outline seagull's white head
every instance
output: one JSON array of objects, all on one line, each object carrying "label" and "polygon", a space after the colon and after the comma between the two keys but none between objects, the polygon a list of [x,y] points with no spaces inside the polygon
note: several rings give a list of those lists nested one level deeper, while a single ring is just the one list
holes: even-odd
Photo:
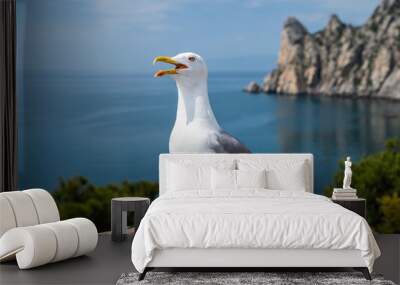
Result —
[{"label": "seagull's white head", "polygon": [[195,53],[191,52],[184,52],[186,53],[181,53],[173,57],[163,56],[159,56],[154,59],[153,63],[162,62],[172,64],[176,66],[171,69],[157,71],[154,75],[156,77],[160,77],[166,75],[171,75],[178,82],[197,83],[202,81],[207,80],[208,73],[207,66],[205,62],[201,56]]}]

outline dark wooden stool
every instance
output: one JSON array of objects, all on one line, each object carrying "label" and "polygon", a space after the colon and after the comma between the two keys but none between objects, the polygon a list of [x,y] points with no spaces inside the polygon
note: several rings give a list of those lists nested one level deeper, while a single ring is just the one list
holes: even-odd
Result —
[{"label": "dark wooden stool", "polygon": [[141,220],[144,216],[150,204],[150,199],[142,197],[121,197],[119,198],[113,198],[111,202],[111,221],[112,241],[122,241],[126,239],[127,235],[127,212],[134,212],[134,226],[136,231]]}]

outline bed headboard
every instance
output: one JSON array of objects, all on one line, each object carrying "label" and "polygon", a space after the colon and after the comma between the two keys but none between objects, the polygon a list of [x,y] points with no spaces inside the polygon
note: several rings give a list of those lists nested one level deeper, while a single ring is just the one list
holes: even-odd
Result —
[{"label": "bed headboard", "polygon": [[160,154],[159,159],[159,194],[161,195],[165,193],[167,189],[167,177],[166,172],[167,168],[167,164],[169,161],[184,160],[194,160],[201,161],[205,160],[209,161],[228,160],[236,160],[241,158],[263,160],[271,161],[272,160],[281,160],[298,162],[299,161],[304,161],[306,164],[306,177],[308,186],[306,190],[308,192],[313,193],[313,182],[314,178],[313,173],[313,154],[303,153],[305,154]]}]

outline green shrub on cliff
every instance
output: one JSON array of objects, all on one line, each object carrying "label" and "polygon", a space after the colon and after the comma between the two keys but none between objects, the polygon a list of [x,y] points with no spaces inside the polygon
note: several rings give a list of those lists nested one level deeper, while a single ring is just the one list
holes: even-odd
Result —
[{"label": "green shrub on cliff", "polygon": [[152,200],[156,198],[158,194],[158,183],[145,181],[133,182],[125,181],[119,184],[111,184],[104,186],[96,186],[90,182],[87,178],[79,176],[67,180],[61,179],[57,188],[52,194],[58,206],[62,220],[77,217],[85,217],[94,222],[99,232],[110,230],[110,225],[111,215],[110,211],[112,198],[117,197],[133,196],[140,197],[147,197]]},{"label": "green shrub on cliff", "polygon": [[400,233],[400,198],[397,192],[392,195],[385,195],[379,200],[380,206],[381,211],[383,216],[383,222],[377,226],[377,231],[384,233]]},{"label": "green shrub on cliff", "polygon": [[[363,157],[360,161],[352,165],[353,174],[352,181],[352,187],[356,188],[358,192],[358,196],[367,199],[367,219],[370,225],[376,230],[382,233],[400,233],[400,143],[400,139],[391,139],[386,142],[384,150],[380,152]],[[339,163],[339,169],[334,178],[334,184],[327,187],[324,192],[325,195],[330,197],[334,187],[341,187],[344,173],[344,159]]]}]

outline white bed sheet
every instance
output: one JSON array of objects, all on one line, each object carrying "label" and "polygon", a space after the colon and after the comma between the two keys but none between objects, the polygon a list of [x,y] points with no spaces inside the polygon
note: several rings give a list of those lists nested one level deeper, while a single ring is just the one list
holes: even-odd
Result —
[{"label": "white bed sheet", "polygon": [[362,217],[332,202],[327,198],[319,195],[303,192],[295,191],[261,190],[251,189],[231,192],[221,192],[219,197],[202,193],[201,197],[196,191],[173,192],[164,194],[153,202],[140,224],[132,244],[132,261],[136,269],[141,273],[152,259],[155,249],[178,248],[243,248],[304,249],[358,249],[371,273],[374,261],[381,254],[368,224]]}]

